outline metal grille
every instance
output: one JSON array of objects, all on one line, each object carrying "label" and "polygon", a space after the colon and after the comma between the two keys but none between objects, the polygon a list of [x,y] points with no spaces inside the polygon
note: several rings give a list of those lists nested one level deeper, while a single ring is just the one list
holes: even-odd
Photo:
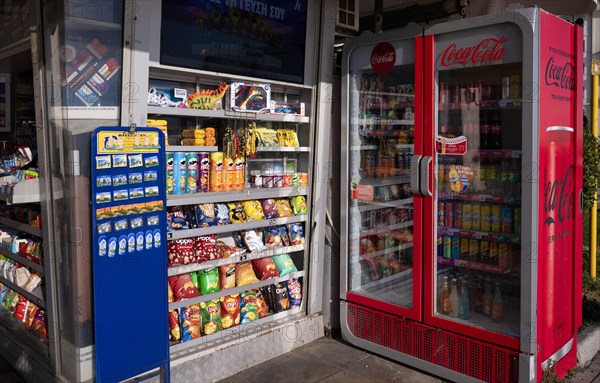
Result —
[{"label": "metal grille", "polygon": [[467,337],[441,330],[402,318],[361,306],[348,303],[348,326],[351,332],[357,337],[368,341],[409,355],[484,381],[495,383],[509,383],[518,381],[518,353],[472,339]]}]

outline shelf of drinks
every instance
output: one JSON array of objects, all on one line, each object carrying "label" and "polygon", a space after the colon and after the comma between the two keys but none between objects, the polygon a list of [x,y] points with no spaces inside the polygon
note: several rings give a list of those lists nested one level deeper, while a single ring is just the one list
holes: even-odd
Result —
[{"label": "shelf of drinks", "polygon": [[385,186],[399,184],[405,184],[411,182],[411,178],[404,176],[394,176],[392,177],[381,178],[373,179],[364,179],[360,181],[360,185],[377,186]]},{"label": "shelf of drinks", "polygon": [[504,243],[520,244],[520,235],[516,234],[509,234],[490,232],[485,232],[473,230],[469,230],[454,228],[450,228],[446,227],[438,226],[438,235],[444,235],[457,236],[463,238],[475,239],[492,241]]},{"label": "shelf of drinks", "polygon": [[414,226],[413,225],[413,221],[407,221],[396,224],[388,226],[369,229],[360,231],[360,237],[363,237],[373,235],[386,234],[394,230],[398,230]]},{"label": "shelf of drinks", "polygon": [[270,122],[310,123],[310,118],[306,116],[302,116],[285,114],[272,114],[252,112],[252,111],[247,112],[220,110],[211,110],[183,108],[152,106],[149,105],[147,110],[148,114],[184,117],[194,117],[217,118],[227,119],[228,118],[242,118],[252,120]]},{"label": "shelf of drinks", "polygon": [[[272,327],[264,328],[263,326],[275,323],[278,325],[284,320],[290,320],[295,318],[300,319],[303,315],[303,308],[295,308],[267,316],[244,324],[240,324],[236,326],[226,329],[185,342],[170,342],[170,352],[173,354],[186,350],[197,352],[204,350],[208,350],[213,349],[216,344],[222,345],[230,341],[239,341],[241,337],[253,334],[257,331],[272,330]],[[188,350],[195,347],[195,350]]]},{"label": "shelf of drinks", "polygon": [[384,126],[403,125],[410,126],[414,125],[414,120],[410,120],[394,119],[378,117],[369,117],[365,118],[353,117],[351,120],[351,124],[358,125],[377,125]]},{"label": "shelf of drinks", "polygon": [[415,97],[414,93],[398,93],[390,92],[370,91],[360,90],[359,93],[361,95],[383,96],[400,97],[409,98],[413,98]]},{"label": "shelf of drinks", "polygon": [[379,210],[392,207],[398,207],[405,206],[412,209],[412,206],[408,206],[413,204],[413,198],[405,198],[407,199],[402,199],[394,201],[381,202],[377,201],[362,201],[361,200],[362,204],[355,200],[353,202],[354,207],[357,207],[359,212],[366,212],[375,210]]},{"label": "shelf of drinks", "polygon": [[509,99],[505,100],[494,100],[484,101],[480,104],[472,103],[437,103],[438,111],[458,111],[464,108],[471,110],[477,109],[482,110],[494,110],[517,109],[521,109],[522,101],[521,99]]},{"label": "shelf of drinks", "polygon": [[169,145],[165,147],[165,151],[168,152],[214,152],[218,151],[218,147],[216,146],[187,146],[173,145]]},{"label": "shelf of drinks", "polygon": [[290,197],[301,195],[307,195],[308,191],[307,186],[291,186],[293,187],[270,188],[250,188],[242,190],[238,190],[218,192],[192,193],[186,194],[173,194],[167,195],[167,206],[177,206],[228,201],[241,201],[259,199]]},{"label": "shelf of drinks", "polygon": [[360,260],[365,260],[370,259],[375,257],[392,253],[412,248],[414,244],[410,243],[405,243],[400,245],[369,253],[359,255],[353,254],[351,260],[352,263],[356,263],[362,261]]},{"label": "shelf of drinks", "polygon": [[38,237],[42,237],[41,229],[33,226],[29,224],[16,221],[6,217],[0,216],[0,223],[10,227],[27,233]]},{"label": "shelf of drinks", "polygon": [[168,269],[168,276],[172,276],[189,273],[201,270],[211,269],[216,267],[264,258],[282,254],[288,254],[305,250],[305,244],[301,245],[297,245],[277,247],[267,248],[262,251],[254,253],[244,253],[235,255],[227,258],[223,258],[204,262],[199,264],[194,264],[172,267]]},{"label": "shelf of drinks", "polygon": [[445,258],[441,256],[437,256],[437,263],[439,264],[458,267],[463,267],[468,269],[486,272],[500,274],[504,275],[511,274],[520,274],[519,270],[508,268],[504,268],[499,266],[477,262],[457,259],[449,258]]},{"label": "shelf of drinks", "polygon": [[486,316],[483,314],[471,311],[468,319],[455,318],[444,314],[437,314],[438,318],[454,321],[467,326],[479,328],[484,330],[509,336],[516,338],[520,338],[520,317],[518,311],[509,311],[503,313],[503,319],[500,321],[496,321],[490,317]]},{"label": "shelf of drinks", "polygon": [[274,147],[269,147],[260,146],[256,147],[256,152],[310,152],[310,147],[284,147],[280,146]]},{"label": "shelf of drinks", "polygon": [[[405,138],[412,135],[414,133],[403,130],[399,130],[385,129],[386,130],[378,129],[360,129],[358,133],[360,136],[367,137],[384,137],[401,138]],[[406,142],[402,144],[410,144],[412,143]]]},{"label": "shelf of drinks", "polygon": [[39,262],[39,260],[30,255],[21,253],[17,254],[9,251],[3,248],[0,248],[0,255],[13,260],[21,264],[22,265],[31,269],[42,275],[44,274],[44,270],[43,266]]},{"label": "shelf of drinks", "polygon": [[480,157],[491,158],[501,158],[499,159],[506,158],[521,158],[523,151],[506,149],[507,150],[493,149],[480,149],[478,152]]},{"label": "shelf of drinks", "polygon": [[16,292],[28,299],[31,302],[42,308],[46,309],[46,304],[43,296],[42,289],[41,285],[37,287],[32,291],[30,292],[18,286],[14,283],[9,281],[0,275],[0,283],[1,283]]},{"label": "shelf of drinks", "polygon": [[200,303],[219,298],[229,295],[241,293],[273,284],[287,281],[291,279],[304,277],[304,271],[297,271],[282,277],[271,278],[253,283],[224,290],[204,295],[175,302],[169,303],[169,310],[174,310],[182,307]]},{"label": "shelf of drinks", "polygon": [[501,203],[504,204],[521,204],[521,198],[507,195],[498,195],[476,194],[467,194],[448,192],[438,192],[438,200],[453,200],[473,202]]},{"label": "shelf of drinks", "polygon": [[412,278],[412,266],[406,266],[406,268],[398,273],[377,280],[371,281],[365,284],[361,284],[360,288],[351,290],[359,294],[361,290],[366,291],[375,288],[381,287],[384,285],[391,284],[402,279]]},{"label": "shelf of drinks", "polygon": [[[366,150],[364,151],[372,150],[378,150],[380,149],[379,145],[371,145],[365,144],[363,145],[355,145],[351,146],[351,150],[356,151]],[[405,149],[412,149],[414,148],[414,144],[396,144],[395,147],[400,150]]]},{"label": "shelf of drinks", "polygon": [[215,234],[220,234],[238,231],[242,231],[273,226],[284,225],[294,223],[298,223],[306,221],[307,215],[297,215],[299,216],[260,220],[255,220],[242,223],[191,229],[178,230],[172,231],[167,233],[167,239],[172,240],[190,238]]}]

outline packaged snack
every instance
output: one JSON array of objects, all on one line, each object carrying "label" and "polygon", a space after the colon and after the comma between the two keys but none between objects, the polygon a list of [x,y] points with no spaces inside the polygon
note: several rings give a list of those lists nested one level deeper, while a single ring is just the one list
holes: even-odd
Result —
[{"label": "packaged snack", "polygon": [[283,225],[279,227],[279,229],[280,233],[282,242],[284,246],[290,246],[291,243],[290,240],[288,233],[287,227],[284,225]]},{"label": "packaged snack", "polygon": [[279,216],[279,212],[277,208],[276,201],[273,199],[264,199],[261,201],[261,205],[263,210],[264,215],[267,219],[271,219],[278,218]]},{"label": "packaged snack", "polygon": [[183,207],[177,206],[169,209],[167,213],[167,228],[169,231],[176,230],[189,229],[189,226],[182,208]]},{"label": "packaged snack", "polygon": [[225,329],[236,326],[240,324],[240,294],[233,294],[223,297],[221,300],[221,320],[222,328]]},{"label": "packaged snack", "polygon": [[257,282],[259,281],[254,272],[251,262],[244,262],[236,264],[236,269],[235,273],[236,279],[236,286],[241,286]]},{"label": "packaged snack", "polygon": [[19,323],[24,323],[26,318],[26,314],[28,310],[29,302],[24,296],[19,296],[17,303],[15,306],[14,315],[14,319]]},{"label": "packaged snack", "polygon": [[297,245],[304,244],[305,241],[303,228],[301,224],[295,223],[287,225],[288,231],[288,237],[289,235],[291,245]]},{"label": "packaged snack", "polygon": [[265,218],[261,203],[257,200],[252,200],[248,201],[244,201],[241,203],[248,220],[248,221],[257,220],[264,220]]},{"label": "packaged snack", "polygon": [[305,196],[295,196],[291,198],[291,204],[295,215],[302,215],[307,213],[307,205]]},{"label": "packaged snack", "polygon": [[288,298],[286,286],[282,283],[275,283],[273,293],[274,311],[277,313],[288,310],[290,307],[290,303]]},{"label": "packaged snack", "polygon": [[44,340],[47,339],[46,311],[41,309],[40,309],[35,312],[34,318],[32,322],[31,329],[37,336]]},{"label": "packaged snack", "polygon": [[209,335],[221,330],[221,314],[220,299],[214,299],[209,301],[200,303],[200,309],[202,321],[202,331],[204,335]]},{"label": "packaged snack", "polygon": [[290,305],[290,308],[300,308],[302,300],[302,287],[300,281],[296,277],[285,282],[286,287],[289,301]]},{"label": "packaged snack", "polygon": [[273,260],[281,277],[285,276],[293,272],[297,272],[298,271],[293,261],[288,254],[281,254],[272,257]]},{"label": "packaged snack", "polygon": [[197,237],[195,240],[195,245],[197,260],[198,263],[202,263],[202,262],[216,259],[220,256],[217,248],[215,244],[215,236],[204,236],[202,237]]},{"label": "packaged snack", "polygon": [[248,291],[241,294],[241,308],[240,312],[241,316],[241,322],[242,324],[257,320],[258,318],[258,307],[256,303],[256,291]]},{"label": "packaged snack", "polygon": [[231,224],[231,221],[229,217],[229,209],[227,205],[228,204],[221,203],[217,203],[216,205],[215,203],[216,220],[216,224],[219,225],[226,225]]},{"label": "packaged snack", "polygon": [[272,227],[269,227],[264,230],[265,240],[265,245],[268,247],[277,247],[282,245],[282,240],[280,231],[278,227]]},{"label": "packaged snack", "polygon": [[269,306],[268,305],[265,298],[262,293],[262,289],[257,289],[256,292],[256,296],[257,314],[259,318],[262,318],[272,313]]},{"label": "packaged snack", "polygon": [[30,303],[26,316],[25,325],[27,329],[31,328],[34,319],[36,314],[39,309],[35,304],[31,303]]},{"label": "packaged snack", "polygon": [[267,305],[269,308],[269,313],[275,313],[274,309],[275,305],[273,299],[274,289],[274,285],[270,285],[266,286],[263,286],[260,290],[262,296],[265,300]]},{"label": "packaged snack", "polygon": [[200,308],[198,304],[194,304],[192,305],[180,308],[180,316],[181,330],[181,338],[182,342],[188,341],[190,340],[199,338],[201,335],[201,321]]},{"label": "packaged snack", "polygon": [[180,341],[181,339],[181,334],[179,318],[179,314],[177,310],[170,310],[169,313],[169,323],[170,333],[169,333],[171,342],[172,341]]},{"label": "packaged snack", "polygon": [[200,287],[199,283],[198,274],[200,272],[191,272],[190,275],[192,281],[195,287],[200,291]]},{"label": "packaged snack", "polygon": [[247,249],[246,245],[244,241],[244,232],[240,231],[236,232],[235,231],[232,235],[233,241],[234,239],[235,244],[238,248]]},{"label": "packaged snack", "polygon": [[201,294],[204,295],[220,291],[219,288],[219,271],[216,267],[211,269],[198,271],[198,276]]},{"label": "packaged snack", "polygon": [[231,222],[235,224],[238,223],[242,223],[247,221],[248,219],[244,210],[243,206],[238,202],[231,202],[233,203],[228,203],[229,211],[229,217]]},{"label": "packaged snack", "polygon": [[245,250],[237,247],[227,245],[225,242],[221,241],[216,241],[215,245],[217,249],[219,256],[219,258],[228,258],[237,255],[242,254],[246,251]]},{"label": "packaged snack", "polygon": [[267,258],[256,259],[251,261],[255,271],[261,280],[265,280],[271,278],[279,277],[279,273],[275,264],[272,259],[267,257]]},{"label": "packaged snack", "polygon": [[178,301],[195,297],[200,296],[200,295],[197,289],[194,285],[190,275],[188,274],[180,274],[182,275],[172,276],[168,278],[168,279],[174,295],[175,301]]},{"label": "packaged snack", "polygon": [[184,206],[183,209],[186,221],[187,221],[189,228],[199,228],[198,224],[197,219],[195,206]]},{"label": "packaged snack", "polygon": [[265,247],[260,237],[256,231],[254,230],[249,230],[244,233],[244,243],[246,244],[246,248],[251,252],[258,252],[262,251],[266,248]]},{"label": "packaged snack", "polygon": [[14,316],[14,312],[20,296],[19,294],[13,291],[9,291],[6,296],[5,299],[2,303],[2,309],[4,314],[9,317],[13,317]]},{"label": "packaged snack", "polygon": [[287,198],[281,198],[276,200],[276,204],[279,215],[279,217],[290,217],[294,215],[291,207]]},{"label": "packaged snack", "polygon": [[200,204],[195,207],[196,212],[196,216],[198,227],[206,227],[213,226],[217,225],[218,218],[217,220],[215,213],[215,206],[211,202],[206,204]]},{"label": "packaged snack", "polygon": [[168,266],[171,267],[179,265],[185,265],[191,263],[197,262],[196,250],[195,243],[195,239],[176,239],[168,242]]},{"label": "packaged snack", "polygon": [[174,302],[174,298],[173,291],[172,291],[170,283],[167,284],[168,288],[168,303],[170,303]]},{"label": "packaged snack", "polygon": [[220,289],[223,290],[236,287],[236,281],[235,277],[236,267],[234,263],[229,265],[219,266],[220,284]]}]

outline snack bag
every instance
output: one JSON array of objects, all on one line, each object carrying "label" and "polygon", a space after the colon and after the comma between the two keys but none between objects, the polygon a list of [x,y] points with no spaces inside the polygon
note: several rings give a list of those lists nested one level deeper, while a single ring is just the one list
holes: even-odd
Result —
[{"label": "snack bag", "polygon": [[175,301],[178,301],[195,297],[200,296],[200,295],[191,278],[190,274],[180,274],[182,275],[173,276],[169,277],[168,280],[174,295]]},{"label": "snack bag", "polygon": [[209,335],[221,330],[221,314],[220,299],[214,299],[209,301],[200,303],[200,309],[202,321],[202,331],[204,335]]},{"label": "snack bag", "polygon": [[280,233],[282,242],[284,246],[290,246],[291,244],[287,228],[285,225],[283,225],[279,227],[279,229]]},{"label": "snack bag", "polygon": [[274,300],[274,311],[277,313],[288,310],[290,307],[290,303],[288,298],[286,286],[282,283],[277,283],[273,285],[274,287],[273,302]]},{"label": "snack bag", "polygon": [[236,285],[235,272],[236,274],[236,268],[235,264],[230,264],[219,267],[220,285],[220,289],[225,290],[230,288],[234,288]]},{"label": "snack bag", "polygon": [[25,323],[26,328],[31,328],[34,319],[36,314],[39,309],[35,304],[30,304],[27,313]]},{"label": "snack bag", "polygon": [[286,287],[289,301],[290,305],[290,308],[300,308],[302,300],[302,287],[300,281],[296,277],[285,282]]},{"label": "snack bag", "polygon": [[[172,216],[171,214],[170,230],[178,230],[189,229],[189,225],[182,208],[183,207],[177,206],[172,208],[171,209]],[[169,215],[167,215],[167,226],[169,226]]]},{"label": "snack bag", "polygon": [[303,228],[301,224],[295,223],[287,225],[288,231],[288,237],[289,235],[291,245],[297,245],[304,244],[305,241]]},{"label": "snack bag", "polygon": [[196,252],[195,247],[195,241],[192,239],[176,239],[168,242],[168,263],[169,267],[180,265],[185,265],[191,263],[197,262]]},{"label": "snack bag", "polygon": [[281,254],[273,257],[272,258],[276,266],[280,276],[282,277],[294,272],[298,271],[293,261],[288,254]]},{"label": "snack bag", "polygon": [[167,284],[168,288],[168,303],[170,303],[174,302],[174,298],[173,291],[172,291],[170,283]]},{"label": "snack bag", "polygon": [[24,323],[26,318],[27,310],[28,312],[29,301],[23,296],[19,296],[17,303],[15,307],[14,315],[14,319],[19,323]]},{"label": "snack bag", "polygon": [[243,206],[238,202],[231,202],[233,203],[228,203],[229,211],[229,217],[231,222],[235,224],[236,223],[243,223],[247,221],[248,219],[244,210]]},{"label": "snack bag", "polygon": [[179,322],[179,315],[177,310],[170,310],[169,313],[170,340],[173,341],[180,341],[181,339],[181,332]]},{"label": "snack bag", "polygon": [[241,294],[241,308],[240,312],[241,316],[241,322],[242,324],[257,320],[258,318],[258,307],[256,301],[256,291],[248,291]]},{"label": "snack bag", "polygon": [[265,247],[258,233],[254,230],[249,230],[244,233],[244,241],[247,249],[252,253],[257,252],[264,251]]},{"label": "snack bag", "polygon": [[206,204],[200,204],[195,207],[196,212],[196,216],[198,227],[206,227],[215,226],[218,220],[215,214],[215,206],[211,202]]},{"label": "snack bag", "polygon": [[279,216],[279,212],[277,208],[276,201],[273,199],[263,199],[262,201],[261,199],[261,204],[264,215],[267,219],[271,219],[278,218]]},{"label": "snack bag", "polygon": [[199,263],[206,261],[213,260],[219,258],[219,253],[215,243],[215,236],[205,236],[201,237],[197,237],[195,240],[195,246],[197,261]]},{"label": "snack bag", "polygon": [[235,247],[236,246],[245,250],[247,250],[246,243],[245,245],[244,238],[244,232],[240,231],[232,233],[232,237],[235,243]]},{"label": "snack bag", "polygon": [[198,276],[200,287],[200,291],[202,295],[206,295],[212,293],[220,291],[219,288],[219,272],[217,268],[213,268],[211,269],[198,271]]},{"label": "snack bag", "polygon": [[287,198],[281,198],[276,200],[276,205],[279,215],[279,217],[290,217],[294,215],[294,214]]},{"label": "snack bag", "polygon": [[240,324],[240,294],[233,294],[221,298],[221,320],[222,328],[225,329],[236,326]]},{"label": "snack bag", "polygon": [[267,305],[269,309],[269,313],[274,313],[275,311],[274,310],[275,304],[273,300],[274,290],[274,286],[272,285],[267,285],[269,286],[264,286],[260,289],[261,295],[264,298]]},{"label": "snack bag", "polygon": [[267,258],[256,259],[251,261],[254,268],[257,274],[261,280],[265,280],[271,278],[279,277],[279,273],[275,264],[272,259],[267,257]]},{"label": "snack bag", "polygon": [[201,323],[200,308],[198,304],[194,304],[192,305],[180,308],[180,318],[181,330],[181,338],[182,342],[183,342],[199,338],[201,335]]},{"label": "snack bag", "polygon": [[191,271],[190,276],[195,287],[200,291],[200,287],[198,277],[198,272],[192,272]]},{"label": "snack bag", "polygon": [[307,204],[305,196],[295,196],[291,198],[291,204],[295,215],[302,215],[307,213]]},{"label": "snack bag", "polygon": [[247,261],[247,262],[238,263],[236,266],[235,276],[236,278],[236,286],[241,286],[257,282],[259,281],[254,272],[252,266],[251,262]]},{"label": "snack bag", "polygon": [[191,228],[199,228],[198,224],[197,219],[195,206],[184,206],[183,209],[184,215],[190,229]]},{"label": "snack bag", "polygon": [[32,332],[37,335],[40,339],[45,340],[47,339],[46,311],[41,309],[36,311],[31,327]]},{"label": "snack bag", "polygon": [[282,240],[280,231],[278,227],[272,227],[269,227],[264,230],[265,240],[265,245],[268,247],[277,247],[282,245]]},{"label": "snack bag", "polygon": [[216,224],[219,225],[226,225],[231,224],[231,221],[229,217],[229,208],[227,204],[221,203],[216,203],[215,205],[216,217]]},{"label": "snack bag", "polygon": [[248,221],[257,220],[264,220],[265,218],[261,203],[257,200],[252,200],[248,201],[244,201],[241,203],[248,220]]},{"label": "snack bag", "polygon": [[217,241],[215,244],[216,247],[219,255],[219,258],[228,258],[237,255],[245,253],[245,250],[237,247],[227,245],[225,242],[221,241]]},{"label": "snack bag", "polygon": [[257,314],[259,318],[262,318],[266,316],[271,314],[272,312],[266,301],[265,297],[264,297],[261,289],[256,289],[256,294]]}]

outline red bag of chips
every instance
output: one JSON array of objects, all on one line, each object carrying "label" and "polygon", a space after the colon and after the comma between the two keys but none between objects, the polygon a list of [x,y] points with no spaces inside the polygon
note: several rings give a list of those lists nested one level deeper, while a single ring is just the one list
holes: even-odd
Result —
[{"label": "red bag of chips", "polygon": [[179,265],[185,265],[191,263],[197,262],[195,247],[195,243],[194,239],[177,239],[179,240],[168,241],[168,266],[171,267]]},{"label": "red bag of chips", "polygon": [[261,280],[265,280],[271,278],[279,277],[279,273],[275,264],[271,258],[267,257],[268,258],[263,258],[251,261],[254,268],[258,276]]},{"label": "red bag of chips", "polygon": [[234,263],[229,265],[219,266],[220,285],[220,289],[223,290],[235,287],[236,283],[235,275],[236,273],[236,267]]},{"label": "red bag of chips", "polygon": [[236,326],[240,324],[240,294],[234,294],[223,297],[221,301],[221,324],[223,329],[225,329]]},{"label": "red bag of chips", "polygon": [[219,258],[219,251],[216,245],[216,236],[204,236],[202,237],[197,237],[195,242],[196,246],[196,253],[199,264],[205,261],[213,260]]},{"label": "red bag of chips", "polygon": [[235,273],[236,277],[236,286],[241,286],[257,282],[259,281],[254,272],[252,266],[251,262],[243,262],[237,264]]},{"label": "red bag of chips", "polygon": [[26,316],[28,310],[29,302],[24,296],[19,296],[19,298],[17,304],[15,308],[14,317],[15,318],[17,322],[21,323],[25,322]]},{"label": "red bag of chips", "polygon": [[177,310],[170,310],[169,313],[170,340],[173,341],[180,341],[181,339],[181,333],[179,321],[179,315]]},{"label": "red bag of chips", "polygon": [[200,295],[189,274],[181,274],[183,275],[172,276],[168,278],[170,285],[174,295],[175,301],[179,301],[185,299],[187,299],[200,296]]},{"label": "red bag of chips", "polygon": [[31,328],[35,315],[39,309],[35,304],[31,303],[30,304],[27,313],[25,323],[26,328]]}]

